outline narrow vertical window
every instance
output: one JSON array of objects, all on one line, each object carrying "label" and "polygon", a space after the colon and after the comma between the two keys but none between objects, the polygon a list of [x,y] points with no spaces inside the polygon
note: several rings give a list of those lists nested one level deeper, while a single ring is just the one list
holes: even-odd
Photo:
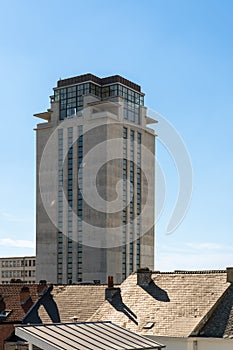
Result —
[{"label": "narrow vertical window", "polygon": [[140,266],[140,241],[140,237],[141,227],[140,229],[141,223],[140,219],[141,209],[141,133],[138,132],[137,135],[137,186],[136,199],[137,211],[136,216],[137,214],[136,225],[136,268],[138,269]]},{"label": "narrow vertical window", "polygon": [[58,229],[57,250],[58,250],[57,259],[58,259],[57,264],[58,267],[57,272],[58,276],[57,277],[58,283],[62,283],[62,272],[63,250],[63,129],[59,129],[58,132]]},{"label": "narrow vertical window", "polygon": [[126,277],[126,239],[127,231],[126,233],[127,221],[127,128],[124,127],[123,130],[123,202],[122,223],[122,231],[123,229],[122,236],[122,279],[124,280]]},{"label": "narrow vertical window", "polygon": [[83,256],[82,239],[82,228],[83,206],[83,200],[82,196],[83,184],[83,171],[82,167],[83,153],[83,127],[82,125],[78,127],[78,148],[77,146],[78,154],[78,204],[77,202],[78,210],[78,258],[77,256],[78,262],[77,260],[78,267],[77,271],[78,271],[77,279],[78,281],[82,281],[82,261]]},{"label": "narrow vertical window", "polygon": [[129,236],[130,240],[129,245],[129,273],[133,272],[134,251],[134,131],[130,129],[130,232]]},{"label": "narrow vertical window", "polygon": [[73,242],[73,128],[68,128],[68,181],[68,229],[68,233],[67,262],[67,282],[73,281],[72,280],[72,254],[73,248],[72,250]]}]

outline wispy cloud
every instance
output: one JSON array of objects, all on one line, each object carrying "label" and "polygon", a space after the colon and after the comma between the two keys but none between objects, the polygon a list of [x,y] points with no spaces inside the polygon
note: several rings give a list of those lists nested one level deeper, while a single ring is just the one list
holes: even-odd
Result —
[{"label": "wispy cloud", "polygon": [[163,245],[161,245],[160,248],[163,251],[176,253],[185,254],[190,254],[191,251],[194,254],[199,254],[200,251],[207,252],[221,251],[223,252],[227,250],[228,251],[233,251],[233,245],[226,245],[217,243],[209,242],[199,242],[201,243],[195,242],[183,242],[179,244]]},{"label": "wispy cloud", "polygon": [[29,222],[33,220],[33,218],[26,217],[22,217],[9,213],[2,211],[0,211],[0,216],[1,220],[4,220],[10,222]]},{"label": "wispy cloud", "polygon": [[201,270],[224,269],[229,266],[232,266],[233,257],[232,253],[223,253],[219,251],[218,253],[215,252],[206,254],[204,251],[198,254],[194,253],[194,254],[190,253],[187,258],[187,255],[178,254],[176,253],[172,253],[168,254],[164,252],[157,255],[156,260],[155,269],[162,271],[187,270]]},{"label": "wispy cloud", "polygon": [[163,245],[157,250],[156,259],[156,269],[165,270],[163,271],[169,270],[170,271],[180,269],[194,270],[213,269],[224,269],[228,266],[232,266],[233,256],[233,245],[222,244],[211,242],[180,242],[179,244]]},{"label": "wispy cloud", "polygon": [[191,242],[187,242],[189,243],[185,243],[186,246],[192,249],[197,250],[212,250],[210,251],[217,250],[222,250],[220,251],[229,250],[233,250],[233,246],[229,245],[225,245],[216,243],[208,242],[197,243]]},{"label": "wispy cloud", "polygon": [[0,241],[0,246],[8,247],[12,247],[29,248],[35,248],[35,243],[33,241],[27,240],[20,240],[8,238],[1,238]]}]

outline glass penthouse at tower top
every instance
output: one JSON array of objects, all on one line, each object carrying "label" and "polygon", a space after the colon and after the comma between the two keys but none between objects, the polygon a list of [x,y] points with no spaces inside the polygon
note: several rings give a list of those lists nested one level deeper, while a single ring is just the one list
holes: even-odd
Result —
[{"label": "glass penthouse at tower top", "polygon": [[91,74],[86,74],[58,81],[57,86],[54,90],[54,96],[52,96],[52,101],[59,101],[60,117],[60,121],[70,117],[83,109],[83,95],[92,94],[102,100],[114,99],[116,97],[121,97],[124,102],[124,118],[132,122],[139,124],[140,122],[140,106],[144,106],[144,95],[141,91],[141,87],[138,85],[118,75],[116,75],[104,78],[100,78]]}]

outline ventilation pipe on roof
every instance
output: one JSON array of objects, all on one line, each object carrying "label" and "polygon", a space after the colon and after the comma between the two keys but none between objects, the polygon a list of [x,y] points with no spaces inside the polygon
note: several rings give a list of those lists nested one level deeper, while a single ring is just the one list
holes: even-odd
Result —
[{"label": "ventilation pipe on roof", "polygon": [[78,317],[76,316],[74,316],[70,318],[72,321],[72,322],[77,323],[78,319]]},{"label": "ventilation pipe on roof", "polygon": [[137,285],[144,286],[148,286],[152,280],[151,278],[152,274],[152,271],[147,267],[143,268],[139,268],[137,271]]},{"label": "ventilation pipe on roof", "polygon": [[113,276],[108,276],[108,286],[105,290],[105,300],[107,300],[111,302],[115,296],[116,298],[117,294],[119,296],[121,292],[120,288],[118,288],[114,287],[114,285]]}]

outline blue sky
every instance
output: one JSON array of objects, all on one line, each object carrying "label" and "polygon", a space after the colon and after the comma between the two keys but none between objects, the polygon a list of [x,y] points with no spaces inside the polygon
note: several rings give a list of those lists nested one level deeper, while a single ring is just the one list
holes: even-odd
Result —
[{"label": "blue sky", "polygon": [[32,114],[46,110],[49,106],[49,96],[58,79],[90,72],[99,76],[119,74],[141,85],[146,95],[146,105],[164,116],[176,129],[183,139],[191,158],[193,169],[193,194],[188,213],[176,231],[167,236],[166,229],[178,191],[178,178],[175,166],[170,156],[158,139],[157,144],[157,157],[165,174],[167,195],[164,211],[157,226],[156,270],[224,268],[233,264],[232,228],[233,224],[233,187],[232,183],[233,173],[232,155],[233,143],[232,133],[233,127],[233,1],[194,0],[100,1],[39,1],[1,1],[0,24],[0,75],[1,117],[0,160],[2,165],[0,175],[0,256],[23,255],[34,254],[35,226],[35,135],[33,131],[37,121]]}]

